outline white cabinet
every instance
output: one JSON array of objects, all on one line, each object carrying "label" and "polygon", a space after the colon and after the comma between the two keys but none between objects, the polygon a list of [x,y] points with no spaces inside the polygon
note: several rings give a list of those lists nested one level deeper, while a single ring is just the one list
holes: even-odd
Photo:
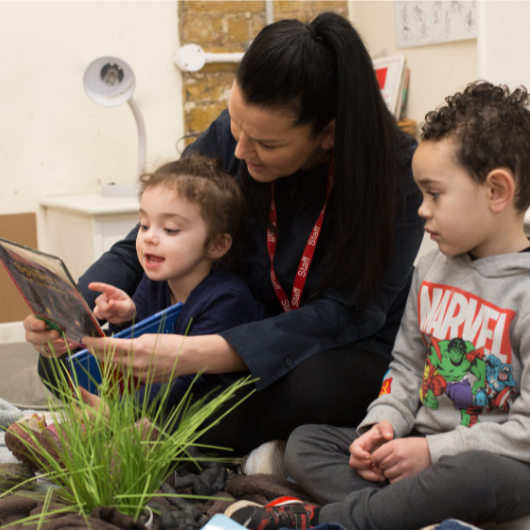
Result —
[{"label": "white cabinet", "polygon": [[41,250],[61,257],[76,281],[89,266],[116,242],[123,238],[138,222],[138,215],[139,203],[136,197],[119,197],[103,196],[99,194],[76,195],[44,197],[39,198],[39,205],[44,209],[43,228]]}]

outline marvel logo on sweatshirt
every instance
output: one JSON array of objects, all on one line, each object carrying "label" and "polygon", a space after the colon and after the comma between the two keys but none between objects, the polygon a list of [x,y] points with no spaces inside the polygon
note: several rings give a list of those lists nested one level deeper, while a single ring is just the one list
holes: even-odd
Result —
[{"label": "marvel logo on sweatshirt", "polygon": [[454,287],[423,281],[418,298],[419,325],[427,352],[423,381],[420,390],[420,399],[425,407],[435,411],[439,406],[439,397],[446,395],[461,414],[461,425],[470,426],[478,422],[485,406],[490,411],[496,408],[507,412],[518,387],[513,377],[512,350],[509,334],[510,325],[516,315],[513,310],[500,308],[473,294]]}]

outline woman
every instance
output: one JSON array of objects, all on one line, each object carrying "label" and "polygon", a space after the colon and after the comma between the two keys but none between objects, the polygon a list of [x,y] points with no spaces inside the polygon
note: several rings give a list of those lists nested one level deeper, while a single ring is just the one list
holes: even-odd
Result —
[{"label": "woman", "polygon": [[[180,374],[252,372],[258,390],[200,441],[233,448],[236,454],[243,454],[270,439],[285,439],[296,426],[306,423],[325,423],[341,426],[356,426],[378,390],[387,366],[408,291],[412,265],[424,232],[416,212],[420,201],[410,175],[410,160],[415,143],[400,133],[381,96],[368,52],[350,22],[335,13],[323,13],[308,25],[289,19],[265,27],[252,43],[237,72],[228,109],[186,151],[222,158],[225,170],[236,177],[247,199],[248,213],[242,275],[256,297],[265,305],[271,318],[214,335],[186,338],[176,368]],[[136,229],[97,261],[78,282],[83,293],[92,305],[94,296],[86,286],[92,281],[107,282],[133,294],[143,272],[135,252]],[[183,339],[179,336],[164,336],[157,358],[155,382],[167,379]],[[44,342],[54,336],[31,316],[25,322],[27,337],[41,352],[40,374],[46,379],[46,356],[51,354]],[[147,372],[155,336],[135,338],[134,372],[141,378]],[[86,343],[103,351],[104,343],[112,340],[125,359],[130,341],[86,338]]]}]

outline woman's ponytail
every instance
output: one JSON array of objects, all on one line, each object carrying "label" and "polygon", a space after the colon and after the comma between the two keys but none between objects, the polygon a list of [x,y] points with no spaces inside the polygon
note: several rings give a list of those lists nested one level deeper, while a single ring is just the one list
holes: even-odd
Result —
[{"label": "woman's ponytail", "polygon": [[329,288],[338,281],[357,286],[356,298],[358,307],[365,308],[377,291],[393,252],[393,230],[396,211],[396,199],[399,176],[403,171],[398,163],[403,147],[403,140],[394,118],[389,111],[381,95],[371,59],[361,37],[347,20],[333,13],[322,13],[309,25],[328,48],[332,49],[337,62],[335,148],[336,187],[335,196],[337,211],[334,235],[328,253],[328,261],[321,288]]},{"label": "woman's ponytail", "polygon": [[[335,185],[331,199],[336,203],[336,216],[333,234],[317,296],[327,288],[340,285],[355,287],[355,304],[362,311],[376,295],[393,252],[393,229],[396,212],[396,193],[400,179],[407,171],[399,162],[404,145],[403,138],[381,95],[370,57],[359,34],[345,18],[330,11],[317,16],[309,25],[296,20],[283,20],[265,27],[259,34],[244,57],[235,78],[247,104],[275,110],[291,109],[297,118],[296,125],[310,125],[315,137],[335,118]],[[251,192],[249,206],[255,210],[259,219],[266,223],[270,194],[268,186],[248,182],[247,189]]]}]

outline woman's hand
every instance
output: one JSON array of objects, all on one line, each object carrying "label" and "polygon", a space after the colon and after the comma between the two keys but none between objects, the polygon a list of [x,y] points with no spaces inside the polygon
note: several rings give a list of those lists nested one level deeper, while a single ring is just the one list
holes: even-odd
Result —
[{"label": "woman's hand", "polygon": [[40,353],[45,357],[59,357],[68,351],[69,348],[74,349],[78,347],[78,343],[70,341],[66,342],[59,332],[55,330],[48,330],[46,322],[37,318],[32,314],[23,321],[25,332],[25,340],[33,345],[34,349]]},{"label": "woman's hand", "polygon": [[162,334],[146,334],[134,339],[125,339],[84,337],[83,342],[88,348],[99,360],[113,363],[124,373],[129,373],[142,381],[149,381],[153,383],[166,382],[180,375],[194,374],[201,372],[218,374],[239,371],[248,371],[248,367],[234,349],[221,337],[217,335],[208,335],[185,337],[180,335]]},{"label": "woman's hand", "polygon": [[164,382],[183,374],[176,371],[177,356],[184,337],[176,335],[166,335],[146,334],[134,339],[124,339],[84,337],[83,342],[93,355],[101,361],[114,363],[123,373],[132,375],[143,381],[149,381],[153,383]]},{"label": "woman's hand", "polygon": [[103,293],[95,299],[96,305],[93,312],[96,317],[101,320],[106,320],[115,325],[120,325],[133,319],[136,315],[136,308],[134,303],[130,297],[123,291],[111,285],[99,282],[93,282],[88,285],[89,289]]}]

